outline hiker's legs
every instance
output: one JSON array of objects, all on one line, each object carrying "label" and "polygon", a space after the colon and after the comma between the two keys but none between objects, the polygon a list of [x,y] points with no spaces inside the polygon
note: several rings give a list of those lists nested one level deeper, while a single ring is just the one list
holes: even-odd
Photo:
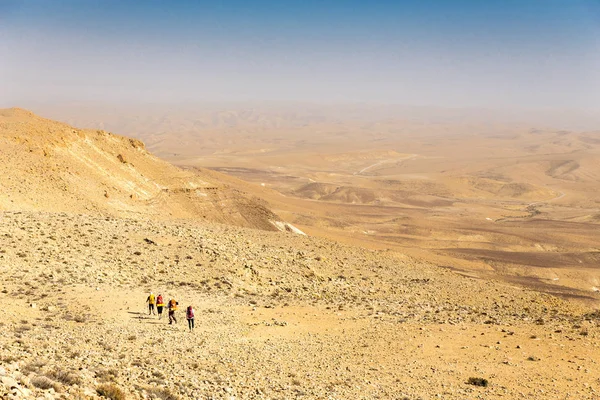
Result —
[{"label": "hiker's legs", "polygon": [[157,306],[158,318],[161,319],[162,315],[163,307],[161,306]]},{"label": "hiker's legs", "polygon": [[154,304],[150,304],[149,307],[150,312],[153,314],[155,314],[154,308]]},{"label": "hiker's legs", "polygon": [[153,306],[152,304],[148,304],[148,310],[149,316],[152,312],[152,308]]},{"label": "hiker's legs", "polygon": [[195,319],[191,318],[189,319],[188,320],[188,326],[191,332],[192,329],[193,331],[194,325],[194,320]]}]

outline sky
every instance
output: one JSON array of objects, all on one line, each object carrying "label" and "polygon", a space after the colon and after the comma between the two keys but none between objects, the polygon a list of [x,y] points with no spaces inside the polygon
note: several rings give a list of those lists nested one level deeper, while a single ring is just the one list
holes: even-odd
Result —
[{"label": "sky", "polygon": [[0,107],[59,102],[180,103],[199,101],[301,101],[335,103],[357,102],[448,107],[550,108],[581,110],[600,110],[600,0],[455,0],[385,1],[285,0],[159,1],[103,0],[0,0]]}]

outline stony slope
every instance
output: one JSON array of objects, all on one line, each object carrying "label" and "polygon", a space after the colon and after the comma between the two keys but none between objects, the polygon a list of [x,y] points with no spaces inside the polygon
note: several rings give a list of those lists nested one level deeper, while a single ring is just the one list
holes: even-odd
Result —
[{"label": "stony slope", "polygon": [[[344,246],[321,239],[197,222],[170,222],[85,216],[64,213],[2,212],[0,228],[0,298],[4,311],[0,344],[1,374],[0,397],[13,393],[26,398],[95,398],[105,385],[114,385],[129,398],[260,399],[316,398],[347,399],[435,399],[563,398],[592,399],[598,397],[600,332],[598,314],[557,298],[492,281],[478,280],[385,251],[372,251]],[[145,299],[149,290],[178,299],[182,306],[195,305],[197,330],[189,334],[179,310],[179,323],[173,326],[145,314]],[[486,378],[490,384],[485,388],[467,384],[468,378]]]},{"label": "stony slope", "polygon": [[58,212],[95,213],[131,217],[207,219],[213,221],[263,229],[275,229],[269,221],[278,219],[261,200],[247,196],[219,179],[219,174],[211,173],[203,174],[202,170],[184,171],[155,157],[147,151],[142,142],[103,131],[80,130],[58,122],[48,120],[21,109],[0,110],[0,210],[41,210]]}]

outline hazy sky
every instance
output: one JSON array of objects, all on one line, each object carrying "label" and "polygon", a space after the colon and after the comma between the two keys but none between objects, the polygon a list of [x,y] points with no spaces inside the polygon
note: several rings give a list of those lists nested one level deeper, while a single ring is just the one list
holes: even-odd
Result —
[{"label": "hazy sky", "polygon": [[549,107],[600,110],[600,0],[514,0],[432,1],[276,0],[205,1],[49,0],[0,0],[0,106],[27,106],[32,103],[60,101],[143,102],[174,102],[224,100],[288,100],[338,102],[375,102],[417,105],[504,107]]}]

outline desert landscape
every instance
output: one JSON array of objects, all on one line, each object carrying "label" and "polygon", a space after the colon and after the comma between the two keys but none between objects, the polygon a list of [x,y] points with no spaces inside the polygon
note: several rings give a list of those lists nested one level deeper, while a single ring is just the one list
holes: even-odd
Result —
[{"label": "desert landscape", "polygon": [[195,112],[187,110],[177,112],[152,110],[153,117],[139,110],[97,112],[95,120],[85,108],[76,108],[70,113],[47,110],[74,123],[129,132],[144,141],[152,153],[189,171],[218,171],[253,184],[243,186],[243,190],[267,201],[271,210],[306,233],[375,249],[391,249],[462,272],[522,284],[548,292],[594,302],[600,299],[599,246],[600,199],[597,190],[600,179],[600,132],[557,129],[521,122],[503,116],[474,111],[381,107],[321,107],[302,105],[275,106],[247,105],[239,108],[209,108]]},{"label": "desert landscape", "polygon": [[[214,117],[198,130],[161,135],[148,128],[124,137],[91,122],[70,126],[21,109],[0,110],[0,216],[1,297],[5,310],[0,351],[0,396],[4,398],[275,399],[301,398],[360,399],[474,399],[519,398],[596,399],[600,389],[598,292],[598,142],[595,133],[489,125],[466,126],[390,120],[358,122],[341,118],[270,117],[230,111],[227,119]],[[151,291],[179,301],[178,325],[148,315],[145,299]],[[188,332],[183,310],[188,304],[196,307],[196,331]]]},{"label": "desert landscape", "polygon": [[0,0],[0,379],[0,399],[71,400],[389,400],[600,400],[600,1],[544,1],[156,1]]}]

